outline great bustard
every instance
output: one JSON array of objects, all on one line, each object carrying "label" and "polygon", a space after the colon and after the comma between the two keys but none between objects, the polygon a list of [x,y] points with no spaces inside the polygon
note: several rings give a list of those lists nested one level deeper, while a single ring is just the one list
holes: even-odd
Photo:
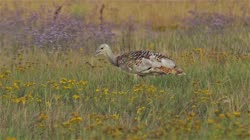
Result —
[{"label": "great bustard", "polygon": [[139,76],[152,75],[166,75],[168,74],[183,75],[185,74],[182,69],[178,68],[177,67],[174,61],[167,57],[159,53],[155,53],[148,51],[138,50],[140,51],[134,51],[115,56],[112,51],[108,44],[101,44],[96,51],[96,55],[98,55],[102,54],[106,56],[113,65],[118,67],[127,72],[139,75]]}]

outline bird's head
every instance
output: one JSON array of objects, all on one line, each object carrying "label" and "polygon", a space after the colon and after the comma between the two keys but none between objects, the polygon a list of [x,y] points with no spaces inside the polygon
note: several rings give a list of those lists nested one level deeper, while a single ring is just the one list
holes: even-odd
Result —
[{"label": "bird's head", "polygon": [[111,51],[109,45],[105,44],[101,44],[97,49],[95,54],[96,56],[99,55],[104,54],[102,55],[106,55],[110,52],[108,51]]}]

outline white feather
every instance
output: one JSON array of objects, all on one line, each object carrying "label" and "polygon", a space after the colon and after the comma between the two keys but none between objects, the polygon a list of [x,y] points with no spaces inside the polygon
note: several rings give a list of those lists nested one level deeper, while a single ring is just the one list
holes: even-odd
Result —
[{"label": "white feather", "polygon": [[[131,54],[126,54],[118,56],[114,56],[110,48],[107,44],[103,44],[98,47],[98,48],[96,52],[96,55],[102,54],[108,57],[110,62],[114,65],[121,68],[121,69],[130,73],[134,73],[139,75],[156,74],[167,74],[171,73],[179,75],[180,74],[185,73],[180,69],[176,69],[176,65],[174,61],[162,55],[157,53],[155,54],[148,51],[141,51],[131,52]],[[169,69],[172,71],[168,72],[168,70]]]},{"label": "white feather", "polygon": [[137,72],[141,72],[149,69],[152,67],[152,62],[148,59],[142,58],[142,63],[141,61],[140,65],[135,65],[133,66],[135,71]]},{"label": "white feather", "polygon": [[175,62],[169,59],[161,59],[162,66],[170,68],[174,68],[176,66]]}]

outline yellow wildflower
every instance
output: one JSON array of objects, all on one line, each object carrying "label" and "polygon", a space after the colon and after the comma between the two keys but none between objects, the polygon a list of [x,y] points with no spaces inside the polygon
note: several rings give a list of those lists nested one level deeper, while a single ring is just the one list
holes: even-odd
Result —
[{"label": "yellow wildflower", "polygon": [[27,100],[26,96],[22,96],[24,97],[16,98],[12,101],[14,102],[17,103],[20,103],[24,105],[25,103],[26,105]]},{"label": "yellow wildflower", "polygon": [[209,124],[214,124],[216,122],[212,119],[208,119],[207,122]]},{"label": "yellow wildflower", "polygon": [[217,116],[221,119],[224,119],[225,117],[225,115],[223,114],[219,114],[219,116]]},{"label": "yellow wildflower", "polygon": [[43,101],[40,99],[36,99],[37,103],[41,103]]},{"label": "yellow wildflower", "polygon": [[51,107],[51,103],[48,101],[45,103],[47,107]]},{"label": "yellow wildflower", "polygon": [[41,128],[45,128],[45,124],[43,123],[39,123],[39,127]]},{"label": "yellow wildflower", "polygon": [[13,88],[16,89],[20,89],[19,84],[16,82],[13,83]]},{"label": "yellow wildflower", "polygon": [[69,121],[70,123],[74,123],[81,122],[83,120],[82,117],[78,116],[74,116],[76,117],[72,117]]},{"label": "yellow wildflower", "polygon": [[77,94],[75,94],[71,97],[75,100],[81,99],[79,98],[81,97]]},{"label": "yellow wildflower", "polygon": [[145,107],[139,107],[137,110],[137,114],[142,114],[142,113],[145,109]]},{"label": "yellow wildflower", "polygon": [[74,85],[76,81],[74,80],[68,80],[68,84],[69,83],[72,85]]},{"label": "yellow wildflower", "polygon": [[154,93],[158,90],[157,89],[155,86],[151,85],[147,88],[147,92],[150,93]]},{"label": "yellow wildflower", "polygon": [[0,79],[4,79],[5,77],[2,73],[0,76]]},{"label": "yellow wildflower", "polygon": [[26,82],[24,85],[24,86],[29,87],[33,86],[34,85],[36,84],[33,82]]},{"label": "yellow wildflower", "polygon": [[86,86],[88,82],[86,81],[80,81],[76,84],[83,86]]},{"label": "yellow wildflower", "polygon": [[194,112],[192,112],[190,113],[189,114],[190,117],[195,117],[196,115],[196,113]]},{"label": "yellow wildflower", "polygon": [[109,93],[109,89],[108,88],[104,88],[103,90],[104,94],[108,94]]},{"label": "yellow wildflower", "polygon": [[62,123],[63,127],[68,128],[69,128],[71,124],[69,124],[71,123],[67,121]]},{"label": "yellow wildflower", "polygon": [[100,88],[99,90],[98,88],[94,91],[99,92],[100,92]]},{"label": "yellow wildflower", "polygon": [[38,117],[38,121],[42,121],[47,119],[48,117],[49,116],[45,113],[40,113]]},{"label": "yellow wildflower", "polygon": [[6,75],[12,74],[11,73],[11,71],[9,70],[7,70],[3,73]]},{"label": "yellow wildflower", "polygon": [[69,86],[63,86],[63,89],[71,89],[73,87]]},{"label": "yellow wildflower", "polygon": [[96,121],[96,125],[102,125],[103,123],[101,119],[97,118],[94,120]]},{"label": "yellow wildflower", "polygon": [[16,138],[14,137],[8,137],[4,140],[16,140]]},{"label": "yellow wildflower", "polygon": [[160,93],[163,94],[164,92],[164,90],[160,90]]},{"label": "yellow wildflower", "polygon": [[11,86],[7,86],[6,85],[5,90],[9,92],[12,91],[13,88]]},{"label": "yellow wildflower", "polygon": [[65,78],[61,78],[63,79],[60,79],[59,83],[62,84],[66,84],[67,83],[67,79]]},{"label": "yellow wildflower", "polygon": [[233,115],[236,117],[240,117],[240,112],[233,112]]},{"label": "yellow wildflower", "polygon": [[76,112],[74,112],[70,115],[72,116],[69,121],[70,123],[74,123],[81,122],[83,120],[81,116],[78,116],[80,115]]},{"label": "yellow wildflower", "polygon": [[59,84],[55,83],[54,82],[53,87],[54,89],[58,90],[59,88]]},{"label": "yellow wildflower", "polygon": [[118,115],[120,114],[113,114],[111,115],[112,119],[117,120],[118,120],[120,116]]},{"label": "yellow wildflower", "polygon": [[213,94],[207,89],[202,91],[203,93],[204,94],[209,96]]}]

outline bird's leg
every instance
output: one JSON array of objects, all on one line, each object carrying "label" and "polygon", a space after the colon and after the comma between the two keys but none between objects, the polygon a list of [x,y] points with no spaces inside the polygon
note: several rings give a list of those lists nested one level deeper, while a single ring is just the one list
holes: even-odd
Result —
[{"label": "bird's leg", "polygon": [[139,77],[137,74],[134,74],[134,82],[138,81]]},{"label": "bird's leg", "polygon": [[140,81],[141,84],[145,84],[145,75],[136,75],[137,81]]},{"label": "bird's leg", "polygon": [[145,82],[144,76],[142,75],[134,74],[134,81],[133,79],[134,83],[140,83],[144,84]]}]

